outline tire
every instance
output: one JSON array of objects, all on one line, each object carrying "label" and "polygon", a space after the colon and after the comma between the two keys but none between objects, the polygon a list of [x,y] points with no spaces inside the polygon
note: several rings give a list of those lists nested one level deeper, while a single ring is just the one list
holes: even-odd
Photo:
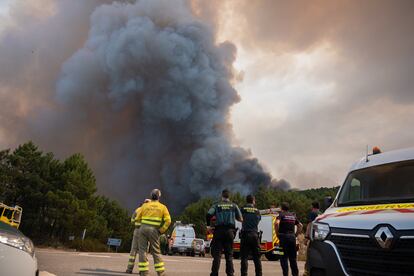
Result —
[{"label": "tire", "polygon": [[278,261],[280,258],[280,256],[275,254],[273,254],[270,252],[266,253],[265,252],[265,256],[267,260],[272,261]]}]

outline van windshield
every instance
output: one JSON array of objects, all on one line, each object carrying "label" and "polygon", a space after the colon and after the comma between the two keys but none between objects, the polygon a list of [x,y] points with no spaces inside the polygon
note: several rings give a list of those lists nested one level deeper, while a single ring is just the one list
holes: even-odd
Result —
[{"label": "van windshield", "polygon": [[195,238],[195,233],[193,229],[189,229],[181,228],[182,229],[177,229],[176,232],[176,236],[179,237],[191,238]]},{"label": "van windshield", "polygon": [[349,174],[339,195],[337,204],[338,206],[359,205],[370,204],[393,203],[414,202],[414,160],[392,163],[368,168],[355,171]]}]

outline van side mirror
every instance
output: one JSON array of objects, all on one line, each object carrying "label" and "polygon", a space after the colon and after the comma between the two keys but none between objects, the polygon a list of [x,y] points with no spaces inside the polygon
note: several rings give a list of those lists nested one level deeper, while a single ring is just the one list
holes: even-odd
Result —
[{"label": "van side mirror", "polygon": [[324,209],[326,209],[330,206],[331,206],[333,202],[333,198],[330,196],[326,197],[324,199]]}]

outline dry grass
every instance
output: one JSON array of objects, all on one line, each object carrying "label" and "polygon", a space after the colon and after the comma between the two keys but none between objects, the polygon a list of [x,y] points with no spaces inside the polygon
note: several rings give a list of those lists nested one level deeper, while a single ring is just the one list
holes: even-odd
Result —
[{"label": "dry grass", "polygon": [[299,246],[298,259],[300,261],[306,261],[307,245],[305,243],[306,240],[304,235],[302,234],[301,233],[298,237]]}]

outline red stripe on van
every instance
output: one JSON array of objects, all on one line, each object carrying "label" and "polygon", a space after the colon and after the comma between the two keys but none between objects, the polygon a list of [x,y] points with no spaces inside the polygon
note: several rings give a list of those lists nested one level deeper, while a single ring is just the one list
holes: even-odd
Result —
[{"label": "red stripe on van", "polygon": [[370,211],[365,211],[360,214],[372,214],[377,213],[382,211],[384,210],[368,210]]},{"label": "red stripe on van", "polygon": [[351,211],[342,213],[336,215],[335,217],[338,217],[345,216],[356,213],[358,211]]},{"label": "red stripe on van", "polygon": [[394,210],[399,212],[402,213],[414,213],[414,210],[412,209],[394,209]]}]

